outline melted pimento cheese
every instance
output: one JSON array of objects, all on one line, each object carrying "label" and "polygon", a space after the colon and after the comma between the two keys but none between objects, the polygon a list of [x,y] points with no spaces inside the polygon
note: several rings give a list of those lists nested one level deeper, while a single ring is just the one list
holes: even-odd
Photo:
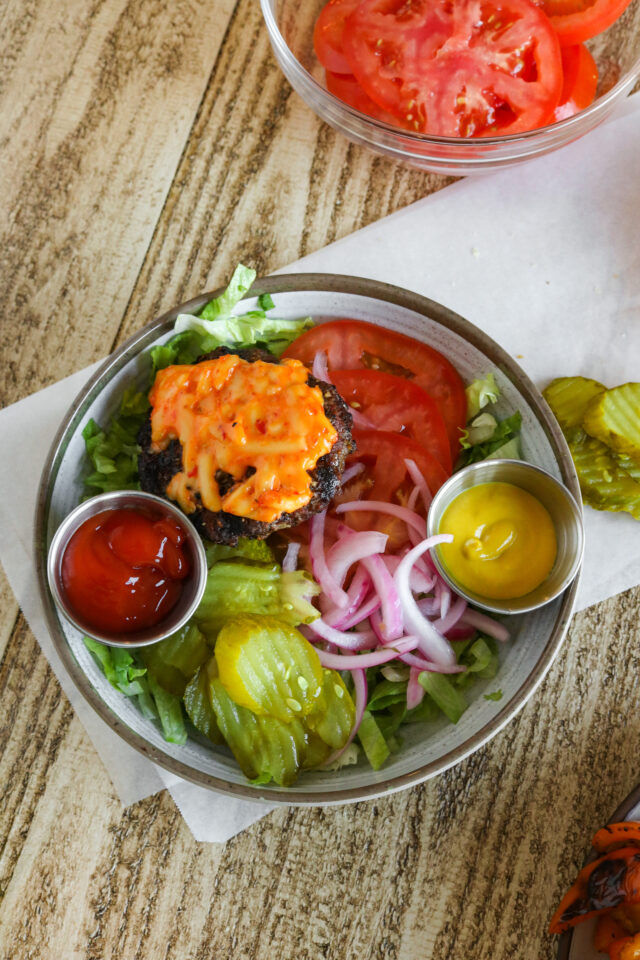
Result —
[{"label": "melted pimento cheese", "polygon": [[[285,512],[289,513],[305,506],[312,497],[310,473],[320,457],[330,451],[338,434],[325,414],[321,389],[307,385],[308,371],[298,360],[288,359],[276,364],[261,361],[249,362],[232,354],[190,365],[173,365],[158,372],[149,396],[151,405],[152,449],[156,453],[165,449],[173,438],[182,444],[182,471],[173,476],[166,490],[167,496],[178,503],[186,513],[192,513],[201,505],[206,508],[269,523]],[[224,471],[236,480],[235,485],[222,496],[216,477],[216,471]]]}]

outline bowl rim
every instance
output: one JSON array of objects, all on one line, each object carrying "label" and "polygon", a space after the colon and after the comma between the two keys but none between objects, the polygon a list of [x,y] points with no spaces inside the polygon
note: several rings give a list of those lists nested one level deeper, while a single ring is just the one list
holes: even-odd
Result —
[{"label": "bowl rim", "polygon": [[[68,439],[78,428],[87,408],[108,384],[115,373],[171,329],[177,314],[197,311],[226,288],[221,287],[211,292],[206,292],[169,310],[132,335],[100,365],[73,401],[51,445],[43,471],[37,498],[33,547],[39,589],[47,624],[56,650],[78,690],[108,726],[138,752],[177,776],[220,793],[255,802],[291,806],[326,806],[375,798],[416,785],[454,766],[488,742],[519,712],[544,679],[562,644],[574,608],[579,578],[575,579],[562,596],[556,620],[534,669],[500,711],[462,744],[412,771],[364,786],[347,788],[327,794],[310,789],[289,794],[285,788],[266,789],[246,783],[234,783],[193,768],[150,743],[111,711],[74,658],[58,619],[55,605],[48,588],[46,568],[49,501]],[[274,294],[295,292],[348,294],[394,304],[426,318],[444,327],[483,353],[514,386],[533,410],[551,446],[565,484],[580,503],[578,480],[566,441],[548,405],[533,383],[510,355],[483,331],[445,306],[414,292],[378,281],[346,275],[314,273],[283,273],[256,280],[242,300],[251,300],[264,293]]]},{"label": "bowl rim", "polygon": [[640,55],[632,64],[629,70],[604,94],[593,101],[589,106],[568,118],[520,133],[494,137],[447,137],[404,130],[363,113],[333,95],[313,77],[294,54],[281,32],[268,0],[260,0],[261,9],[272,43],[278,47],[281,54],[292,58],[293,64],[329,104],[336,105],[354,119],[365,122],[387,134],[402,137],[417,144],[435,144],[445,146],[469,147],[474,146],[477,151],[479,143],[491,146],[525,143],[533,139],[541,139],[543,135],[565,130],[569,139],[583,123],[585,117],[601,113],[606,113],[607,107],[615,101],[625,87],[631,88],[640,77]]},{"label": "bowl rim", "polygon": [[[614,823],[618,823],[626,820],[629,812],[640,803],[640,784],[637,784],[616,809],[608,820],[606,826]],[[557,960],[569,960],[575,927],[570,929],[561,934],[558,943]],[[584,861],[583,866],[595,859],[598,854],[592,846]]]}]

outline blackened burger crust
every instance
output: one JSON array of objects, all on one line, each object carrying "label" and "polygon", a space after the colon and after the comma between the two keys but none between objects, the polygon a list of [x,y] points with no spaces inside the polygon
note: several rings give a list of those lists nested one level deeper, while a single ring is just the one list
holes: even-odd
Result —
[{"label": "blackened burger crust", "polygon": [[[319,381],[310,374],[306,382],[312,387],[318,386],[323,396],[325,414],[336,430],[337,437],[329,453],[319,458],[315,468],[310,472],[312,497],[304,507],[292,513],[283,513],[274,521],[268,523],[238,516],[221,511],[213,512],[201,506],[188,516],[200,534],[213,542],[236,545],[239,538],[263,539],[277,530],[297,525],[326,508],[340,488],[340,479],[344,470],[346,457],[356,449],[351,434],[352,418],[346,404],[332,385]],[[174,475],[182,471],[182,445],[174,438],[162,452],[151,452],[151,413],[138,434],[138,442],[141,448],[138,460],[141,489],[167,499],[166,489]],[[251,363],[261,361],[278,364],[279,359],[267,352],[256,348],[234,350],[226,347],[221,347],[198,358],[197,363],[216,359],[230,353]],[[235,481],[222,471],[217,471],[216,480],[223,493],[227,492]]]}]

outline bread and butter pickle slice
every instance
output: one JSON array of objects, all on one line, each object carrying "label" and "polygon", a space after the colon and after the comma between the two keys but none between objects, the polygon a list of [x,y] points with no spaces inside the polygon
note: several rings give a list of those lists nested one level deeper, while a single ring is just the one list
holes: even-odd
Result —
[{"label": "bread and butter pickle slice", "polygon": [[218,727],[215,713],[212,706],[209,688],[211,683],[217,676],[217,665],[213,655],[207,663],[202,665],[185,690],[183,700],[186,712],[193,726],[208,739],[217,744],[223,743],[224,739]]},{"label": "bread and butter pickle slice", "polygon": [[316,769],[322,766],[326,762],[333,750],[320,736],[312,731],[307,730],[307,747],[305,757],[302,765],[304,769]]},{"label": "bread and butter pickle slice", "polygon": [[640,383],[630,382],[611,389],[590,401],[583,417],[582,426],[588,434],[606,444],[616,453],[640,462]]},{"label": "bread and butter pickle slice", "polygon": [[218,634],[215,651],[220,681],[234,702],[260,715],[268,715],[285,722],[308,715],[315,707],[322,690],[323,679],[321,663],[316,652],[308,641],[293,627],[275,618],[269,617],[243,616],[229,621]]},{"label": "bread and butter pickle slice", "polygon": [[244,774],[250,780],[259,779],[264,782],[272,779],[281,786],[289,786],[294,782],[307,754],[307,734],[302,723],[295,718],[288,723],[284,723],[274,717],[258,716],[250,710],[234,702],[218,677],[209,682],[209,694],[220,731]]},{"label": "bread and butter pickle slice", "polygon": [[563,430],[581,426],[583,417],[588,405],[597,397],[601,396],[606,390],[605,386],[597,381],[581,377],[562,377],[553,380],[542,393]]},{"label": "bread and butter pickle slice", "polygon": [[598,510],[608,510],[614,512],[625,511],[640,520],[640,483],[624,470],[611,450],[603,443],[578,428],[565,433],[577,473],[584,502]]},{"label": "bread and butter pickle slice", "polygon": [[629,457],[622,455],[616,458],[619,466],[635,480],[640,483],[640,462]]},{"label": "bread and butter pickle slice", "polygon": [[316,733],[323,741],[334,749],[341,749],[346,743],[355,721],[355,706],[353,700],[340,675],[336,670],[323,669],[322,692],[315,709],[306,719],[307,726]]},{"label": "bread and butter pickle slice", "polygon": [[210,656],[211,652],[201,631],[193,624],[188,624],[166,639],[147,647],[141,648],[140,653],[150,676],[154,677],[163,688],[177,696],[183,696],[187,684],[201,666]]}]

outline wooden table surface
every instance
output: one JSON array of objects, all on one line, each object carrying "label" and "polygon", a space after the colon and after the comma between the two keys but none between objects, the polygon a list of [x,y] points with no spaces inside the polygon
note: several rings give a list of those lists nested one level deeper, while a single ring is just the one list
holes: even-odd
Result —
[{"label": "wooden table surface", "polygon": [[[166,791],[123,810],[98,756],[52,674],[0,573],[0,838],[0,960],[245,960],[454,960],[543,960],[554,956],[555,944],[544,930],[551,911],[584,854],[590,836],[640,778],[637,697],[640,591],[631,591],[574,617],[567,641],[545,682],[520,715],[487,746],[441,777],[386,799],[338,808],[277,811],[223,846],[196,843]],[[240,259],[265,274],[446,185],[449,180],[387,162],[351,145],[316,119],[289,87],[275,64],[256,0],[4,0],[0,46],[1,273],[2,301],[0,398],[4,406],[102,357],[140,326],[181,300],[223,283]]]}]

